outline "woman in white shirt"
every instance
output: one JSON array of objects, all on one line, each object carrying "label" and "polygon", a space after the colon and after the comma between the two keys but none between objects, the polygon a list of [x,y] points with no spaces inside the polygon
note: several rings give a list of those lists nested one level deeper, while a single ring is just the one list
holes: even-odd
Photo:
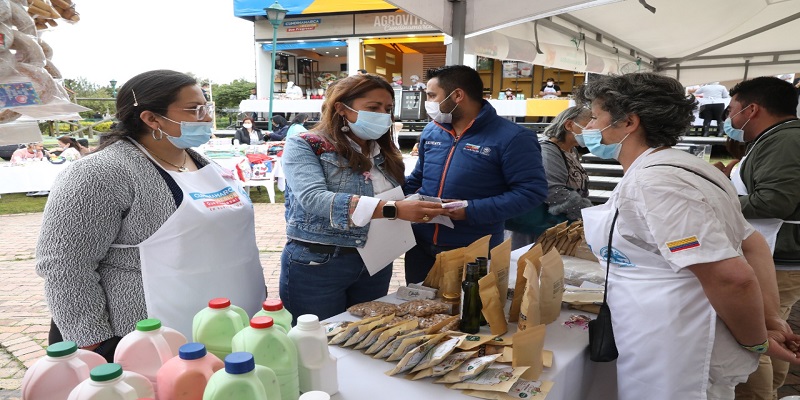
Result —
[{"label": "woman in white shirt", "polygon": [[58,138],[58,141],[61,145],[62,151],[60,155],[62,157],[69,161],[74,161],[81,158],[84,155],[89,153],[89,149],[81,146],[74,138],[65,135]]}]

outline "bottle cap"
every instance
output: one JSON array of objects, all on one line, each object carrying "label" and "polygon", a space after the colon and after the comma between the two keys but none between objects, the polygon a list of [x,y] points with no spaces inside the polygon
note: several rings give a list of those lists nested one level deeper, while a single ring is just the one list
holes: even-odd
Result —
[{"label": "bottle cap", "polygon": [[273,318],[266,316],[259,316],[251,319],[250,324],[251,327],[257,329],[264,329],[269,328],[273,326],[274,322]]},{"label": "bottle cap", "polygon": [[268,311],[279,311],[284,308],[283,305],[282,301],[278,299],[268,299],[263,302],[262,305],[263,310]]},{"label": "bottle cap", "polygon": [[226,298],[215,298],[211,300],[210,300],[208,304],[209,307],[213,309],[221,309],[229,307],[231,304],[230,300]]},{"label": "bottle cap", "polygon": [[310,314],[305,314],[297,317],[297,327],[302,330],[313,330],[319,328],[320,324],[319,319],[316,315]]},{"label": "bottle cap", "polygon": [[97,366],[90,371],[90,380],[97,382],[103,382],[112,380],[117,378],[121,376],[123,372],[121,365],[116,363],[108,363]]},{"label": "bottle cap", "polygon": [[225,357],[224,364],[225,362],[225,371],[230,374],[242,374],[255,370],[255,365],[254,356],[248,352],[234,352]]},{"label": "bottle cap", "polygon": [[323,391],[311,391],[304,393],[300,396],[299,400],[330,400],[331,396],[327,393]]},{"label": "bottle cap", "polygon": [[448,300],[455,300],[460,298],[460,294],[458,293],[449,292],[443,294],[443,299]]},{"label": "bottle cap", "polygon": [[179,357],[184,360],[192,360],[199,359],[205,356],[207,352],[205,345],[201,343],[195,342],[191,342],[180,346],[179,351]]},{"label": "bottle cap", "polygon": [[146,319],[136,322],[136,330],[141,331],[151,331],[159,329],[162,325],[160,320],[151,318],[152,319]]},{"label": "bottle cap", "polygon": [[78,348],[76,343],[72,341],[64,341],[55,343],[47,347],[46,352],[48,356],[53,357],[61,357],[72,354],[76,352]]}]

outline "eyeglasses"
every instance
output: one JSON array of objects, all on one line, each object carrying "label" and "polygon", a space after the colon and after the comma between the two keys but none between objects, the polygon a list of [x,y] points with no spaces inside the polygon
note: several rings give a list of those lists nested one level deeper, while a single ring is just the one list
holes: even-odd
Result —
[{"label": "eyeglasses", "polygon": [[194,111],[196,114],[196,119],[199,121],[203,120],[207,116],[213,117],[215,111],[215,107],[213,103],[208,103],[206,104],[198,105],[194,108],[181,109],[184,111]]}]

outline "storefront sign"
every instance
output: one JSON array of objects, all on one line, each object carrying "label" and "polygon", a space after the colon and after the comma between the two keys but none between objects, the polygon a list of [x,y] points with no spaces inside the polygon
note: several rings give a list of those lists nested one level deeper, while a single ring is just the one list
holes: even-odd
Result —
[{"label": "storefront sign", "polygon": [[372,27],[368,26],[361,18],[356,18],[356,33],[375,33],[398,32],[427,31],[438,31],[435,27],[426,21],[408,13],[393,12],[395,13],[387,13],[368,15],[366,19],[372,19]]},{"label": "storefront sign", "polygon": [[282,22],[284,26],[287,32],[311,31],[316,29],[322,22],[322,18],[315,18],[311,19],[290,20]]},{"label": "storefront sign", "polygon": [[[353,30],[353,15],[333,15],[315,18],[302,17],[298,18],[286,18],[278,28],[278,39],[283,40],[318,38],[335,38],[348,36],[352,36]],[[270,22],[265,19],[259,19],[254,22],[255,28],[255,39],[258,41],[267,41],[272,39],[273,28]]]}]

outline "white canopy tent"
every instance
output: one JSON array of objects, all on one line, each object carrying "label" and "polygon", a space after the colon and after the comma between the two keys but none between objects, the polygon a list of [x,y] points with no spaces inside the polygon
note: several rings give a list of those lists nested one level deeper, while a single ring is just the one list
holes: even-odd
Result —
[{"label": "white canopy tent", "polygon": [[[458,52],[459,40],[464,37],[464,52],[488,57],[523,61],[571,70],[604,73],[656,70],[677,78],[687,86],[706,82],[738,80],[765,75],[800,72],[800,43],[796,39],[800,31],[800,0],[657,0],[597,1],[558,0],[546,1],[512,0],[391,0],[393,4],[428,21],[453,36],[454,54],[448,58],[448,63],[459,63],[464,57]],[[653,14],[644,5],[652,6],[657,10]]]}]

